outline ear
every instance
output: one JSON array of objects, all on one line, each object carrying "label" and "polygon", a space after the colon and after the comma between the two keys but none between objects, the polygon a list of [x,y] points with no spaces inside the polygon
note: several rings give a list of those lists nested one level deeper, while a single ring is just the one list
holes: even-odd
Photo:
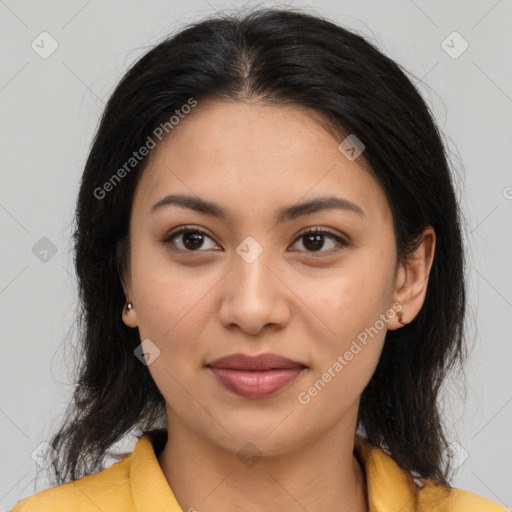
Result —
[{"label": "ear", "polygon": [[[400,264],[397,274],[395,286],[394,297],[395,306],[392,308],[398,312],[388,323],[388,330],[394,330],[403,326],[400,320],[405,323],[410,323],[420,311],[425,299],[431,267],[433,262],[436,240],[435,231],[431,226],[427,226],[422,233],[419,245],[409,257],[405,263]],[[402,307],[398,310],[398,303]]]},{"label": "ear", "polygon": [[[138,326],[137,314],[133,303],[132,286],[132,281],[130,259],[127,253],[122,254],[122,251],[128,250],[128,248],[125,241],[120,241],[116,248],[116,254],[118,265],[125,270],[120,271],[119,275],[126,299],[126,301],[123,307],[122,316],[122,321],[129,327],[134,328]],[[127,308],[129,302],[133,304],[131,310]]]}]

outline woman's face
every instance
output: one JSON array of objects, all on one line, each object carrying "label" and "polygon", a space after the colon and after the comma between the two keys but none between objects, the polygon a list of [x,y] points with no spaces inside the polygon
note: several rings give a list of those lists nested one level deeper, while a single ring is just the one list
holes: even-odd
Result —
[{"label": "woman's face", "polygon": [[[201,102],[150,154],[148,164],[136,189],[130,223],[131,253],[130,270],[125,277],[127,296],[135,308],[122,314],[126,324],[139,329],[144,351],[149,354],[148,369],[166,401],[169,422],[178,421],[205,440],[237,453],[249,442],[265,454],[283,453],[316,439],[332,427],[355,428],[359,398],[377,364],[387,328],[396,328],[396,312],[393,306],[399,278],[392,217],[386,197],[373,177],[337,147],[342,141],[323,129],[307,111],[296,108],[222,102]],[[279,388],[245,379],[236,370],[226,371],[226,386],[209,365],[222,357],[240,353],[250,356],[273,353],[305,365],[302,371],[281,370],[292,379]],[[215,204],[224,217],[161,200],[172,195]],[[319,208],[327,198],[338,198],[338,207]],[[186,226],[191,232],[172,237],[173,232]],[[313,228],[328,233],[302,236]],[[311,207],[298,210],[298,206],[314,201]]]}]

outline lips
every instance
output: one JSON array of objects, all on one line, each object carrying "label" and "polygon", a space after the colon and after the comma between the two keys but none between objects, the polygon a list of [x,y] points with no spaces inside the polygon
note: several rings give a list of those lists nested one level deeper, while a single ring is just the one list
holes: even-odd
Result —
[{"label": "lips", "polygon": [[272,395],[283,388],[301,374],[307,367],[301,363],[275,354],[263,354],[256,356],[250,356],[243,354],[234,354],[219,359],[207,365],[219,382],[227,389],[246,398],[261,398]]},{"label": "lips", "polygon": [[207,365],[211,367],[226,368],[236,370],[259,370],[261,371],[275,369],[281,369],[302,368],[306,366],[298,362],[276,354],[263,354],[256,356],[250,356],[239,353],[221,358]]}]

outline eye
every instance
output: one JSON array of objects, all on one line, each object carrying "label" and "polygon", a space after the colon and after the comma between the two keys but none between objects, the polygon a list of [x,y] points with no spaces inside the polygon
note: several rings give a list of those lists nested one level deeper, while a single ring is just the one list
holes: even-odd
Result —
[{"label": "eye", "polygon": [[[297,239],[296,243],[300,241],[302,242],[302,246],[306,248],[306,252],[318,253],[322,253],[320,256],[328,255],[339,250],[344,247],[348,247],[349,243],[339,236],[329,231],[316,228],[310,229],[300,234]],[[328,245],[327,249],[331,249],[334,247],[338,246],[338,249],[334,249],[334,251],[323,250],[326,246],[325,239],[329,239],[330,243],[326,244]]]},{"label": "eye", "polygon": [[[205,232],[197,228],[187,227],[185,226],[171,232],[159,241],[165,245],[172,244],[176,245],[178,251],[191,252],[205,252],[198,249],[204,249],[205,242],[206,238],[213,242],[213,239]],[[213,247],[217,246],[214,242]]]},{"label": "eye", "polygon": [[[172,231],[159,241],[164,245],[170,244],[175,246],[174,250],[186,252],[204,252],[208,249],[216,250],[217,245],[209,235],[201,229],[188,226],[185,226]],[[294,245],[300,241],[305,249],[307,253],[321,253],[321,256],[329,255],[343,247],[347,247],[350,243],[339,236],[329,231],[317,228],[306,230],[298,236]],[[212,241],[210,248],[205,243],[206,239]],[[322,250],[326,248],[327,244],[327,249],[335,248],[334,251]],[[331,242],[326,244],[326,239]]]}]

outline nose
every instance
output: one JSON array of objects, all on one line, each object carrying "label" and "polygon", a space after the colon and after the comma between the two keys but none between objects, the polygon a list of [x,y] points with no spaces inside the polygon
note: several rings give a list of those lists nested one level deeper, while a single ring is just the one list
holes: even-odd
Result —
[{"label": "nose", "polygon": [[290,320],[290,297],[292,293],[286,285],[282,275],[280,275],[279,267],[272,259],[272,251],[264,250],[255,259],[246,257],[243,252],[233,254],[233,268],[227,275],[222,288],[222,302],[220,310],[220,320],[225,327],[230,328],[238,327],[246,333],[252,335],[257,335],[265,328],[284,328]]}]

